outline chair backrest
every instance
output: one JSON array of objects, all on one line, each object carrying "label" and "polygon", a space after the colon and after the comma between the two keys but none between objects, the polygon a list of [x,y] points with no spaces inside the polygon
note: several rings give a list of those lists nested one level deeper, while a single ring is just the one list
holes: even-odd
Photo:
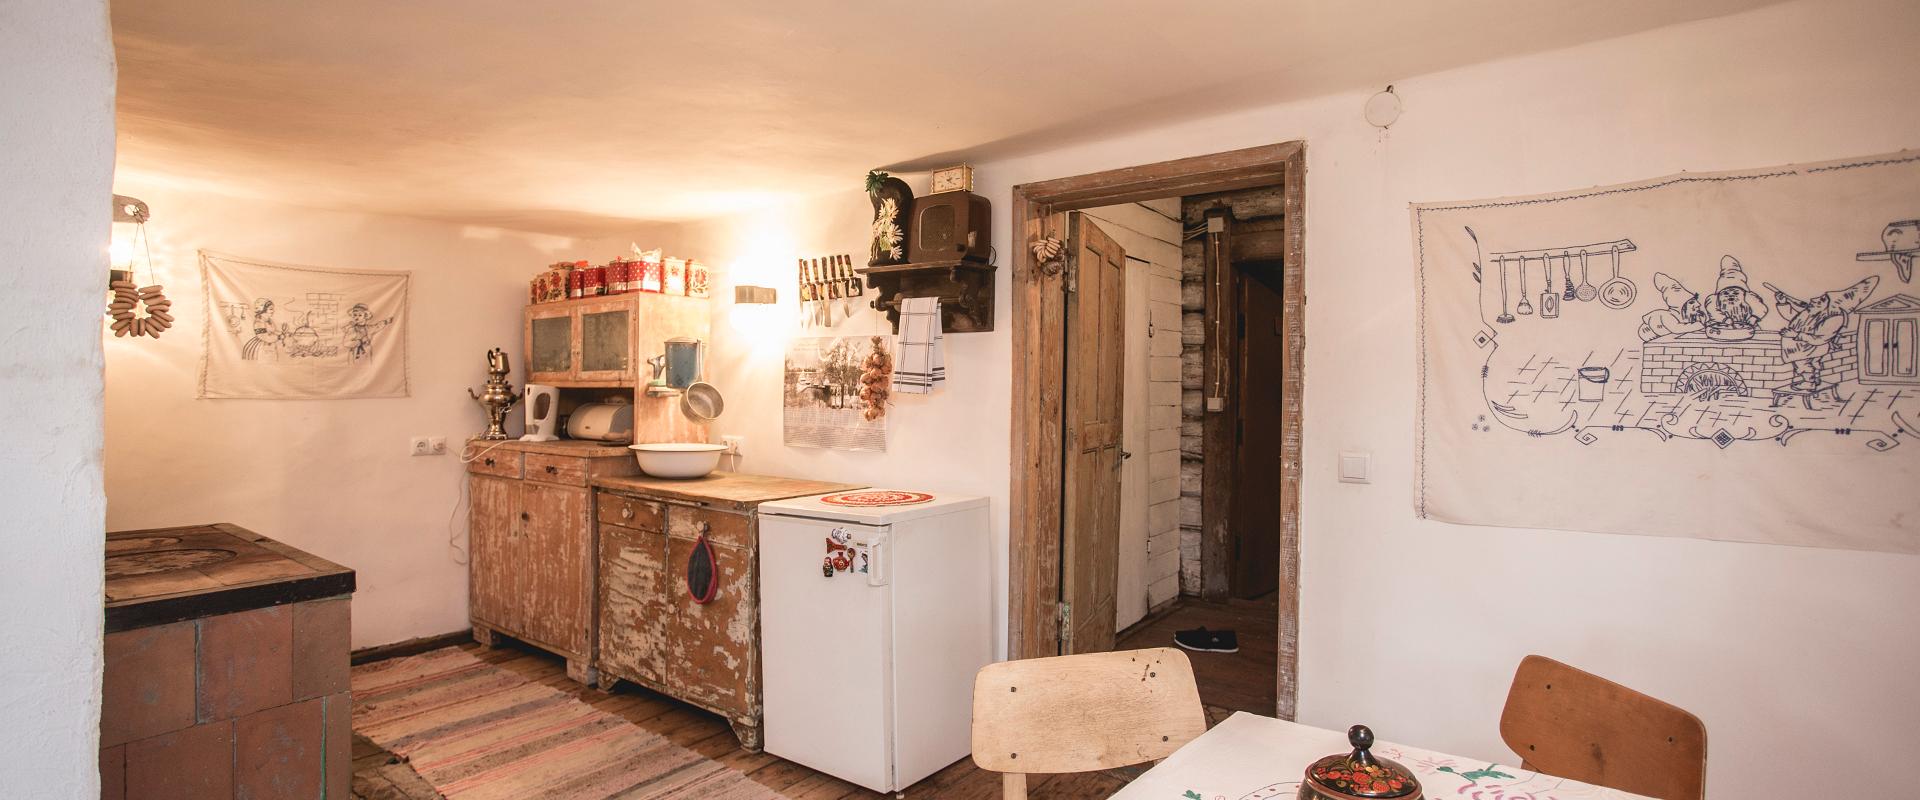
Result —
[{"label": "chair backrest", "polygon": [[978,671],[973,694],[972,758],[983,769],[1005,773],[1060,773],[1089,771],[1131,765],[1163,758],[1206,731],[1206,721],[1189,659],[1179,649],[1157,648],[999,662]]},{"label": "chair backrest", "polygon": [[1529,655],[1519,665],[1500,720],[1501,737],[1521,758],[1525,768],[1565,778],[1667,800],[1698,800],[1705,796],[1706,732],[1703,722],[1685,710],[1632,689],[1543,656]]}]

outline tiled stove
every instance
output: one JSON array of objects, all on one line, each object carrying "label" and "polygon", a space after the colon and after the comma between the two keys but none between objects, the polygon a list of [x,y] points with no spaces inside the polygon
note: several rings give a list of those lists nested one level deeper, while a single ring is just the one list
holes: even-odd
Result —
[{"label": "tiled stove", "polygon": [[350,596],[356,583],[353,571],[230,524],[111,532],[106,541],[105,667],[101,733],[102,797],[117,800],[156,797],[349,797],[351,775],[350,699],[348,689]]}]

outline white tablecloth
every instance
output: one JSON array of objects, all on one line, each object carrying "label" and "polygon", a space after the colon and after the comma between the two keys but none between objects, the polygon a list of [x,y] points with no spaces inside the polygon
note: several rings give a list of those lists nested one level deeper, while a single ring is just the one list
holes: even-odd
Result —
[{"label": "white tablecloth", "polygon": [[[1115,800],[1293,800],[1307,766],[1324,756],[1352,750],[1344,734],[1239,711],[1156,766],[1114,796]],[[1473,800],[1648,800],[1641,796],[1505,766],[1470,760],[1383,741],[1371,748],[1374,754],[1397,761],[1412,771],[1423,786],[1426,799],[1459,798]]]}]

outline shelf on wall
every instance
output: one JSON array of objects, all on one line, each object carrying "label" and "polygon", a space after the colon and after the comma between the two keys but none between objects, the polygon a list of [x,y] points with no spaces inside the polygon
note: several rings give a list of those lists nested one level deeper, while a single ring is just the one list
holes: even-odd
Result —
[{"label": "shelf on wall", "polygon": [[940,297],[943,333],[989,332],[993,330],[995,265],[965,260],[942,260],[855,268],[855,272],[865,277],[867,287],[878,291],[878,297],[870,303],[872,307],[885,313],[897,335],[902,299],[918,297]]}]

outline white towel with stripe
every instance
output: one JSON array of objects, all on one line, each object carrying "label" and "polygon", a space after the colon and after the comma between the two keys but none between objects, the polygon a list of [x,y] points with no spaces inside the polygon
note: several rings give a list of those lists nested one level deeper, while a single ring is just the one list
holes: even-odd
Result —
[{"label": "white towel with stripe", "polygon": [[915,297],[903,299],[899,322],[900,334],[893,380],[893,392],[909,394],[929,394],[946,381],[944,362],[940,302],[938,297]]}]

